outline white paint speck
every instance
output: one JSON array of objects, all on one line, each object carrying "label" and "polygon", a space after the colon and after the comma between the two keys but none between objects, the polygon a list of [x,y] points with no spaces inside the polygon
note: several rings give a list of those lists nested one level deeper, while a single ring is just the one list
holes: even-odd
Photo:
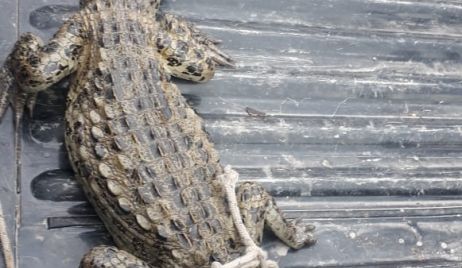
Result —
[{"label": "white paint speck", "polygon": [[322,166],[329,168],[333,168],[333,167],[329,161],[327,160],[323,160],[321,163]]},{"label": "white paint speck", "polygon": [[289,247],[283,244],[277,244],[279,245],[275,247],[275,251],[277,255],[283,257],[281,256],[286,256],[289,250]]},{"label": "white paint speck", "polygon": [[440,245],[442,249],[447,249],[448,246],[447,243],[443,242],[442,241]]},{"label": "white paint speck", "polygon": [[418,247],[422,247],[423,246],[423,242],[421,241],[417,241],[416,246]]},{"label": "white paint speck", "polygon": [[43,242],[44,240],[45,242],[45,237],[41,235],[37,235],[35,236],[36,240]]},{"label": "white paint speck", "polygon": [[350,232],[349,235],[350,240],[351,239],[355,239],[356,237],[356,233],[354,232]]},{"label": "white paint speck", "polygon": [[405,242],[406,241],[402,238],[399,238],[398,241],[399,244],[404,244]]}]

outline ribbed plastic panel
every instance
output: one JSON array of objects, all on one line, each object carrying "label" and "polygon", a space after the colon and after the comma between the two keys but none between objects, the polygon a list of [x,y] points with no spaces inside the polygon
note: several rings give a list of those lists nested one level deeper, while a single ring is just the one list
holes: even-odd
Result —
[{"label": "ribbed plastic panel", "polygon": [[[259,181],[271,192],[288,216],[301,218],[316,225],[318,242],[315,246],[297,251],[289,250],[269,234],[264,245],[283,267],[462,267],[462,71],[462,5],[461,1],[297,0],[165,0],[161,9],[181,15],[195,22],[202,30],[223,41],[222,48],[236,59],[237,69],[221,69],[212,81],[203,85],[177,81],[188,100],[205,120],[207,128],[221,154],[222,162],[237,168],[242,180]],[[23,138],[21,193],[16,195],[12,120],[10,111],[0,127],[0,195],[21,268],[46,267],[76,268],[84,252],[93,246],[112,242],[74,181],[63,146],[63,117],[66,86],[64,81],[51,91],[41,94],[35,115],[25,120]],[[47,40],[66,17],[77,9],[77,0],[10,0],[0,3],[0,54],[5,57],[20,32],[33,31]]]}]

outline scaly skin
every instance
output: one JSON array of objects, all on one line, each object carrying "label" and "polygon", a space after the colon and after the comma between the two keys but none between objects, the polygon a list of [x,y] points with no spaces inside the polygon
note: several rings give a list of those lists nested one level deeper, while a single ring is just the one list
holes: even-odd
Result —
[{"label": "scaly skin", "polygon": [[[47,45],[31,34],[24,34],[16,45],[6,66],[15,77],[23,94],[32,96],[68,75],[72,75],[66,115],[66,128],[65,139],[70,161],[86,195],[114,239],[118,249],[111,247],[98,247],[89,252],[82,261],[81,267],[149,267],[209,267],[212,262],[226,263],[243,254],[245,248],[234,226],[223,187],[217,178],[224,173],[217,154],[203,127],[202,121],[188,105],[175,85],[170,82],[170,75],[202,83],[212,78],[216,65],[232,65],[232,61],[214,46],[216,42],[198,31],[194,26],[172,15],[157,13],[160,1],[136,0],[81,0],[82,9],[61,27]],[[244,224],[255,243],[260,244],[264,225],[268,226],[285,242],[295,249],[313,243],[312,228],[284,219],[271,197],[259,186],[253,183],[243,183],[237,187],[236,194]],[[3,96],[0,100],[0,111],[4,110],[5,102]]]}]

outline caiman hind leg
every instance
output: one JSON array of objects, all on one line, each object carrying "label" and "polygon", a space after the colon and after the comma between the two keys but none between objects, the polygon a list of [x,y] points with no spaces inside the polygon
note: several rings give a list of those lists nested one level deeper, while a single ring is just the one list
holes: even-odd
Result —
[{"label": "caiman hind leg", "polygon": [[251,182],[245,182],[236,187],[235,186],[238,176],[237,172],[233,171],[230,167],[226,167],[224,174],[219,177],[226,191],[230,210],[234,221],[236,229],[246,249],[246,255],[225,264],[213,263],[212,268],[263,267],[277,267],[276,263],[266,260],[266,253],[256,245],[261,244],[263,229],[266,224],[275,234],[279,238],[292,248],[296,249],[316,243],[313,234],[314,226],[301,224],[297,221],[291,221],[286,219],[283,215],[272,197],[264,190],[262,186]]},{"label": "caiman hind leg", "polygon": [[92,248],[89,252],[85,254],[80,264],[79,268],[118,268],[122,267],[131,268],[154,268],[135,256],[123,250],[120,250],[115,247],[105,246],[99,246]]},{"label": "caiman hind leg", "polygon": [[225,191],[229,209],[234,226],[242,244],[245,248],[245,254],[227,263],[223,264],[216,262],[212,262],[212,268],[254,268],[258,267],[265,268],[276,268],[279,266],[274,262],[267,259],[267,254],[256,244],[243,220],[238,204],[236,193],[236,183],[237,183],[239,174],[229,166],[224,167],[224,173],[218,177]]},{"label": "caiman hind leg", "polygon": [[285,218],[283,214],[277,206],[275,201],[261,185],[253,182],[243,182],[237,186],[237,198],[244,223],[255,242],[260,244],[262,239],[263,230],[264,226],[268,227],[276,236],[293,249],[298,249],[307,246],[313,245],[316,241],[313,235],[314,226],[309,224],[304,224],[297,220],[289,220]]},{"label": "caiman hind leg", "polygon": [[158,14],[157,17],[160,27],[158,34],[154,38],[155,46],[160,54],[165,60],[165,67],[173,76],[184,79],[199,82],[206,82],[213,77],[216,65],[229,66],[234,66],[231,58],[216,47],[217,41],[210,38],[198,30],[195,26],[188,22],[171,14]]}]

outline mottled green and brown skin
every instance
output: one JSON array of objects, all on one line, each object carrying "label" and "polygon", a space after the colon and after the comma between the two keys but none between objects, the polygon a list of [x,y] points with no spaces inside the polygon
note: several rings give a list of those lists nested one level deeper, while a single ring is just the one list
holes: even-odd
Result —
[{"label": "mottled green and brown skin", "polygon": [[[16,79],[23,95],[32,95],[71,74],[72,78],[66,114],[66,129],[65,138],[70,160],[84,191],[116,243],[117,247],[98,247],[89,252],[82,261],[81,267],[209,267],[213,261],[225,263],[243,254],[244,248],[233,224],[223,188],[217,178],[223,171],[216,151],[203,127],[202,121],[188,105],[178,89],[170,80],[170,75],[202,83],[212,78],[216,65],[229,65],[232,61],[215,47],[215,42],[198,31],[190,24],[172,15],[157,13],[160,0],[81,0],[82,9],[63,25],[47,45],[42,45],[40,40],[31,34],[22,35],[7,63],[8,69]],[[273,200],[260,186],[253,183],[241,183],[236,190],[239,207],[245,224],[255,242],[260,243],[264,225],[268,226],[291,247],[297,248],[314,243],[310,227],[284,219]],[[1,100],[0,111],[4,109],[5,101]]]}]

